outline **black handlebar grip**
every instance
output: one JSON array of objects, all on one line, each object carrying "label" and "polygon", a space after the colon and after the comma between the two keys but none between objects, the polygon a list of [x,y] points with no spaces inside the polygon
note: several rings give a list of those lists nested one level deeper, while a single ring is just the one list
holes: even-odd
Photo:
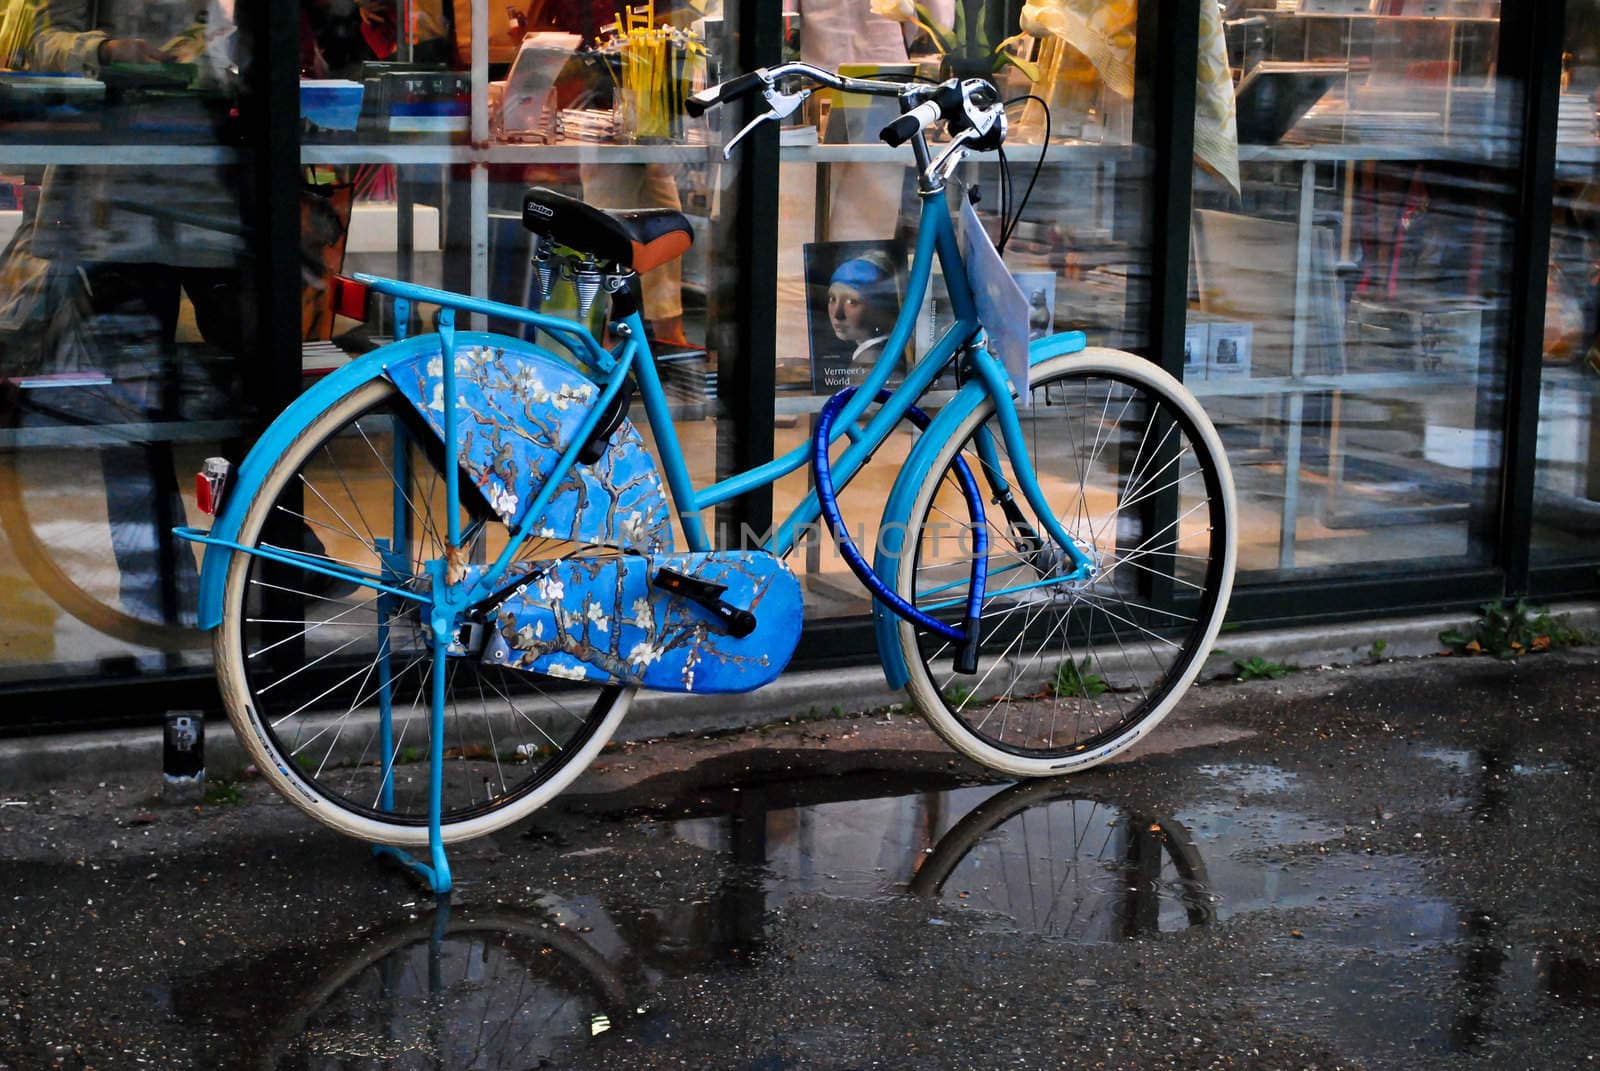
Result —
[{"label": "black handlebar grip", "polygon": [[879,132],[882,141],[892,147],[899,147],[915,135],[922,127],[922,117],[909,112],[898,117]]},{"label": "black handlebar grip", "polygon": [[698,117],[711,107],[736,99],[766,84],[764,76],[759,72],[751,72],[702,91],[685,99],[685,111],[692,117]]}]

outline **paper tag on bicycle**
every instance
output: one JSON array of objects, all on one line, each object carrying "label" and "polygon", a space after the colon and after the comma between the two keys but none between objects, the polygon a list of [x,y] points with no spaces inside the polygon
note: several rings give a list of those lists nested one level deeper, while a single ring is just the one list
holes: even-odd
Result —
[{"label": "paper tag on bicycle", "polygon": [[987,337],[987,350],[1001,361],[1016,388],[1018,408],[1028,408],[1031,404],[1027,298],[1009,271],[978,216],[962,185],[955,190],[961,202],[958,234],[969,283],[980,319]]}]

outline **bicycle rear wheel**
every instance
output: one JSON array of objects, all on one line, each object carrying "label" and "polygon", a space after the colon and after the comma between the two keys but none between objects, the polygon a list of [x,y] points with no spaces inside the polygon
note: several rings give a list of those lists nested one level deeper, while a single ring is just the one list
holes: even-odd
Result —
[{"label": "bicycle rear wheel", "polygon": [[[443,833],[448,842],[478,837],[520,819],[556,794],[588,765],[628,709],[633,691],[519,673],[487,665],[472,655],[434,659],[425,604],[249,554],[237,553],[226,576],[223,617],[215,638],[215,665],[229,717],[261,773],[301,809],[338,830],[369,841],[406,846],[427,844],[427,764],[433,675],[445,674]],[[442,450],[392,384],[380,378],[356,388],[313,420],[269,472],[245,515],[237,541],[244,547],[277,547],[388,580],[393,587],[426,593],[425,560],[442,557],[447,522]],[[462,504],[461,529],[471,561],[494,560],[510,535],[486,503]],[[581,546],[529,547],[543,558],[583,553]],[[392,729],[385,743],[380,708],[387,699]],[[394,772],[387,793],[383,773],[386,757]]]},{"label": "bicycle rear wheel", "polygon": [[[1233,485],[1216,431],[1191,395],[1175,380],[1141,358],[1116,351],[1091,349],[1047,361],[1033,369],[1032,408],[1019,411],[1028,455],[1055,516],[1096,565],[1092,578],[1065,582],[1072,563],[1053,546],[1022,497],[1014,460],[1005,449],[991,400],[984,399],[939,452],[913,503],[897,578],[899,593],[929,613],[954,615],[965,602],[976,540],[952,464],[964,457],[987,498],[988,578],[982,612],[983,654],[976,676],[955,674],[953,643],[906,621],[898,628],[912,696],[946,742],[985,766],[1017,776],[1045,776],[1087,768],[1125,749],[1164,718],[1199,671],[1224,616],[1234,572]],[[1014,494],[1015,517],[1002,508],[999,489],[1008,485]],[[985,466],[978,446],[992,443],[995,471]]]}]

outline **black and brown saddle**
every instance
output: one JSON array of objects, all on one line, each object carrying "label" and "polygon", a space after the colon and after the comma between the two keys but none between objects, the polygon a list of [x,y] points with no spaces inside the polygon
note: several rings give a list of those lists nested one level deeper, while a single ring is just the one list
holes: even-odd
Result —
[{"label": "black and brown saddle", "polygon": [[606,210],[593,207],[580,200],[543,188],[529,188],[523,199],[523,223],[528,230],[574,250],[591,255],[622,270],[631,269],[641,274],[683,255],[693,243],[693,229],[682,212],[671,209]]}]

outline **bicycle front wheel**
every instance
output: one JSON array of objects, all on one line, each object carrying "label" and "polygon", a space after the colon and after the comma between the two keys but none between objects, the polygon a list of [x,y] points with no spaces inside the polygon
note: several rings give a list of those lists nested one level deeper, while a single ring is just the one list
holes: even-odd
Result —
[{"label": "bicycle front wheel", "polygon": [[[1234,490],[1219,438],[1198,403],[1177,381],[1143,359],[1116,351],[1093,348],[1044,362],[1033,370],[1032,408],[1019,411],[1028,458],[1010,457],[991,400],[983,400],[938,454],[913,503],[897,577],[899,593],[925,611],[955,620],[966,600],[977,539],[953,466],[959,456],[971,467],[986,501],[987,577],[982,613],[983,653],[975,676],[954,673],[952,642],[903,620],[898,629],[912,697],[945,741],[982,765],[1016,776],[1046,776],[1088,768],[1125,749],[1164,718],[1200,670],[1225,613],[1234,573]],[[1068,580],[1074,565],[1051,541],[1023,498],[1018,470],[1031,463],[1054,515],[1094,565],[1088,579]]]},{"label": "bicycle front wheel", "polygon": [[[236,552],[225,580],[223,618],[215,637],[215,667],[230,719],[261,774],[303,811],[346,834],[384,844],[419,846],[427,843],[430,716],[435,674],[446,676],[442,831],[447,842],[478,837],[516,821],[554,796],[583,770],[609,737],[631,702],[633,691],[524,674],[484,664],[473,654],[434,659],[425,603],[383,595],[373,587]],[[448,518],[441,450],[392,383],[379,379],[359,386],[315,418],[274,464],[245,515],[237,541],[244,547],[275,547],[386,581],[390,587],[423,593],[429,589],[424,562],[442,557]],[[462,504],[459,521],[469,561],[493,561],[510,535],[484,502]],[[528,556],[569,557],[583,547],[528,547]]]}]

